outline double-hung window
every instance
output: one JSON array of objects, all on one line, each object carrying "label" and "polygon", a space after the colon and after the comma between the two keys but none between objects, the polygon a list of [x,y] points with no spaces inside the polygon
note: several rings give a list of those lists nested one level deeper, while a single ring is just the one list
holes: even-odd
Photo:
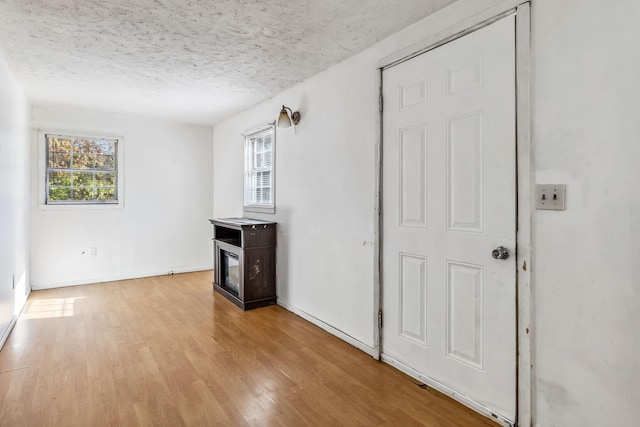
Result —
[{"label": "double-hung window", "polygon": [[77,136],[54,134],[45,134],[46,167],[45,172],[45,204],[118,204],[119,200],[118,153],[118,139],[97,137]]},{"label": "double-hung window", "polygon": [[274,182],[274,158],[275,138],[274,125],[267,128],[245,136],[245,167],[244,210],[252,212],[275,213]]}]

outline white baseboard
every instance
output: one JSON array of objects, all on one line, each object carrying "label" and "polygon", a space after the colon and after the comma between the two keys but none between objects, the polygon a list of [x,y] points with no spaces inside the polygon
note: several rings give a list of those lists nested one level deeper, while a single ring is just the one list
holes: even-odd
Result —
[{"label": "white baseboard", "polygon": [[9,324],[5,330],[1,338],[0,339],[0,349],[1,351],[3,347],[18,319],[19,315],[14,315],[11,320]]},{"label": "white baseboard", "polygon": [[389,356],[383,353],[381,356],[381,360],[386,363],[432,388],[452,398],[477,412],[482,414],[504,426],[511,427],[515,426],[514,422],[499,414],[497,414],[485,406],[455,391],[443,384],[429,377],[424,375],[417,371]]},{"label": "white baseboard", "polygon": [[308,313],[298,308],[291,305],[285,301],[278,299],[276,304],[299,316],[329,333],[339,338],[362,351],[374,358],[377,358],[377,351],[372,347],[358,340],[328,324]]},{"label": "white baseboard", "polygon": [[[168,275],[170,271],[164,270],[166,271],[161,271],[147,272],[128,275],[107,277],[84,279],[46,284],[32,283],[31,288],[33,290],[43,290],[63,287],[84,285],[125,280],[149,277]],[[202,266],[198,267],[184,268],[169,270],[175,274],[212,270],[213,266]]]},{"label": "white baseboard", "polygon": [[16,314],[14,314],[9,324],[5,330],[0,338],[0,351],[2,350],[16,323],[25,306],[29,295],[32,289],[30,289],[23,301],[22,305]]}]

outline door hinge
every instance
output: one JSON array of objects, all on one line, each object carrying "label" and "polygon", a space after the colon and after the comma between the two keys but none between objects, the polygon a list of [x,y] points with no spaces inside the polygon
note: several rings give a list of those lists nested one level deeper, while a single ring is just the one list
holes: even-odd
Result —
[{"label": "door hinge", "polygon": [[379,310],[378,313],[378,328],[381,329],[383,324],[383,314],[382,310]]},{"label": "door hinge", "polygon": [[381,93],[379,96],[379,111],[382,112],[383,112],[383,97]]}]

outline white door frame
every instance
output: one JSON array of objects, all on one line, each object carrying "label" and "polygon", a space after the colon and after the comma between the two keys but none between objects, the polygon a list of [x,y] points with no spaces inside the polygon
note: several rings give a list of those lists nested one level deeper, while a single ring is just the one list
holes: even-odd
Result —
[{"label": "white door frame", "polygon": [[[516,426],[530,426],[532,410],[531,366],[531,322],[533,310],[531,295],[532,238],[533,178],[531,135],[531,74],[530,57],[531,53],[530,38],[530,0],[504,0],[435,34],[428,38],[385,57],[378,62],[378,90],[382,94],[382,73],[384,69],[391,67],[470,33],[512,13],[516,14],[516,152],[517,208],[516,265],[517,348],[513,349],[516,356],[517,384],[513,392],[517,394],[516,414]],[[380,333],[381,329],[382,253],[382,178],[383,170],[382,145],[382,98],[380,94],[380,112],[377,119],[376,169],[375,207],[374,222],[376,236],[374,250],[374,349],[376,360],[381,358]],[[430,385],[442,392],[469,405],[468,401],[451,390],[435,383]],[[496,416],[478,407],[474,408],[490,416]],[[504,424],[511,424],[503,420],[495,419]]]}]

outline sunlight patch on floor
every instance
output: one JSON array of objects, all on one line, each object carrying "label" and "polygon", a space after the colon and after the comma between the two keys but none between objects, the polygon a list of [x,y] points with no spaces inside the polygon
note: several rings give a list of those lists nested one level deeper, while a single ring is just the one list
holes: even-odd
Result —
[{"label": "sunlight patch on floor", "polygon": [[52,318],[69,317],[74,316],[74,308],[76,300],[86,298],[84,297],[76,297],[72,298],[56,298],[36,300],[29,304],[24,315],[24,319],[37,319]]}]

